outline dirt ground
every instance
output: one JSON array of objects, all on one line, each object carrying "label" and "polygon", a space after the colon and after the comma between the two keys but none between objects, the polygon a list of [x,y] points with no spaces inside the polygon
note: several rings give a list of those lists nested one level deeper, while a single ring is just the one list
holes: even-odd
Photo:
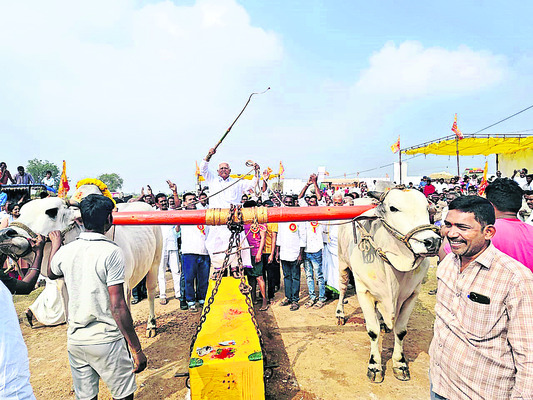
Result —
[{"label": "dirt ground", "polygon": [[[323,309],[304,309],[303,304],[307,299],[305,279],[302,275],[301,309],[292,313],[289,308],[273,304],[268,311],[256,313],[264,339],[269,365],[277,365],[271,379],[266,382],[266,398],[274,400],[357,399],[427,399],[429,395],[428,367],[429,363],[428,351],[432,336],[435,296],[428,295],[428,291],[436,287],[435,268],[431,268],[408,326],[408,333],[404,342],[404,353],[410,364],[411,380],[407,382],[396,381],[392,373],[391,357],[394,340],[392,333],[382,335],[382,359],[386,366],[384,383],[372,384],[365,378],[370,346],[369,339],[365,329],[363,315],[353,291],[349,292],[345,312],[348,320],[346,325],[337,327],[334,315],[337,301],[330,301]],[[201,314],[179,310],[179,303],[171,294],[169,281],[168,292],[169,303],[162,307],[156,298],[158,335],[154,338],[145,338],[145,332],[148,307],[146,299],[131,308],[137,331],[148,359],[148,368],[137,376],[138,389],[136,399],[186,399],[187,395],[186,379],[173,377],[176,372],[187,372],[190,341]],[[74,399],[66,348],[66,325],[47,327],[36,325],[31,329],[21,322],[21,329],[29,351],[31,382],[37,399]],[[15,296],[15,305],[20,315],[40,292],[40,288],[29,296]],[[105,386],[101,383],[99,399],[112,399]],[[281,290],[274,299],[278,302],[284,297]]]}]

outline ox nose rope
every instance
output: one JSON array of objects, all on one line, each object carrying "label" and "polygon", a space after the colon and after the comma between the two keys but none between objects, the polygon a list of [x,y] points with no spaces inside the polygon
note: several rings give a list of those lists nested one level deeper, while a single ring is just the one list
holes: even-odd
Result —
[{"label": "ox nose rope", "polygon": [[[410,240],[414,240],[420,243],[424,243],[423,241],[413,237],[416,233],[428,230],[432,231],[440,237],[440,231],[438,227],[428,224],[419,225],[412,229],[404,235],[402,233],[385,221],[383,217],[378,217],[374,219],[378,220],[392,236],[403,243],[408,248],[415,258],[413,264],[422,256],[416,253],[415,253],[410,243]],[[371,247],[387,263],[394,267],[384,251],[374,241],[372,236],[356,217],[351,221],[353,227],[354,241],[357,245],[357,229],[355,224],[357,223],[359,231],[361,235],[361,239],[358,245],[359,249],[363,252],[369,252]],[[381,205],[390,191],[388,190],[381,194],[379,198],[379,202]],[[390,190],[404,190],[406,188],[400,185]],[[426,256],[437,255],[432,253],[427,253]]]}]

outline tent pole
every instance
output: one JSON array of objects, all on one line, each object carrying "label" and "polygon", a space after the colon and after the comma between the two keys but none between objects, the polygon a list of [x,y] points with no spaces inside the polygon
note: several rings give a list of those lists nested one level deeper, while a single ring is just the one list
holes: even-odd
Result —
[{"label": "tent pole", "polygon": [[459,155],[459,149],[458,142],[459,144],[459,139],[456,135],[456,149],[457,167],[457,176],[459,177],[461,176],[460,172]]},{"label": "tent pole", "polygon": [[496,171],[500,170],[499,169],[499,155],[497,152],[495,155],[496,167]]},{"label": "tent pole", "polygon": [[399,183],[401,186],[402,182],[402,165],[401,150],[399,150]]}]

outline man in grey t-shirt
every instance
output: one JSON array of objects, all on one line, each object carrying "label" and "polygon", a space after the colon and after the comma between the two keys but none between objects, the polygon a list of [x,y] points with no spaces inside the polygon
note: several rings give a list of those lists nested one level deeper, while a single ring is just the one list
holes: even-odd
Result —
[{"label": "man in grey t-shirt", "polygon": [[132,399],[136,388],[134,373],[140,372],[146,368],[147,359],[142,351],[124,295],[124,257],[121,249],[112,241],[104,236],[105,228],[112,224],[113,202],[105,196],[90,194],[80,204],[81,215],[86,231],[81,233],[77,240],[61,247],[61,236],[59,231],[54,231],[49,234],[52,245],[48,274],[50,279],[64,277],[69,296],[68,352],[76,398],[95,398],[98,394],[100,377],[106,383],[114,399]]}]

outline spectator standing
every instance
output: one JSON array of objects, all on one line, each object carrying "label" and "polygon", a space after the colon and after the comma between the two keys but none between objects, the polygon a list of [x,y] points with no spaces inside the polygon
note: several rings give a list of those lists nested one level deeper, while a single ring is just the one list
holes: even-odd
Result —
[{"label": "spectator standing", "polygon": [[[265,224],[244,224],[244,229],[248,242],[251,247],[250,251],[251,261],[251,268],[246,268],[245,272],[248,277],[249,284],[252,288],[252,301],[255,302],[257,283],[259,286],[260,292],[262,296],[262,305],[259,311],[266,311],[268,308],[268,301],[266,293],[266,288],[265,281],[263,277],[263,268],[262,255],[266,239],[266,232],[267,228]],[[253,200],[248,200],[242,206],[247,208],[256,207],[257,203]]]},{"label": "spectator standing", "polygon": [[529,174],[525,176],[526,180],[526,183],[520,187],[525,191],[529,191],[533,190],[533,174]]},{"label": "spectator standing", "polygon": [[[208,285],[210,262],[208,252],[205,243],[210,227],[203,225],[181,225],[182,270],[185,280],[185,298],[188,308],[191,312],[197,312],[196,302],[197,300],[202,307],[205,301]],[[196,209],[196,196],[191,192],[183,194],[183,207],[187,210],[192,210]]]},{"label": "spectator standing", "polygon": [[[166,282],[165,275],[167,268],[170,269],[174,285],[175,299],[182,299],[181,270],[179,259],[178,238],[179,226],[175,226],[161,225],[163,240],[163,244],[161,260],[159,268],[158,280],[160,301],[160,305],[165,305],[169,302],[166,297]],[[155,197],[156,201],[156,207],[161,211],[168,211],[168,201],[166,195],[162,193],[158,193]]]},{"label": "spectator standing", "polygon": [[[518,185],[522,188],[523,185],[527,183],[526,178],[527,173],[528,175],[528,170],[525,168],[520,169],[522,170],[514,170],[511,179],[518,183]],[[516,176],[517,174],[518,172],[518,176]]]},{"label": "spectator standing", "polygon": [[494,209],[488,200],[475,196],[464,196],[451,202],[442,233],[449,241],[453,254],[449,254],[439,265],[437,273],[438,287],[434,333],[430,348],[430,379],[432,399],[529,399],[533,391],[533,294],[533,275],[525,266],[497,249],[491,242],[496,230]]},{"label": "spectator standing", "polygon": [[23,166],[19,166],[17,169],[19,173],[15,176],[16,184],[22,184],[26,185],[31,184],[35,184],[34,178],[33,177],[30,173],[26,173]]},{"label": "spectator standing", "polygon": [[99,378],[103,379],[115,399],[132,399],[136,388],[134,373],[140,372],[146,368],[147,360],[133,326],[132,318],[124,296],[124,256],[121,249],[103,234],[113,221],[112,214],[115,205],[108,197],[91,194],[80,202],[81,217],[86,230],[80,234],[79,239],[62,247],[61,232],[53,230],[49,235],[52,246],[48,274],[49,278],[53,280],[63,276],[69,293],[68,306],[69,311],[68,342],[67,347],[76,397],[86,399],[96,398],[99,390]]},{"label": "spectator standing", "polygon": [[[286,306],[290,304],[290,310],[295,311],[299,309],[300,275],[300,266],[304,258],[304,252],[306,244],[305,225],[298,223],[280,223],[278,226],[278,234],[276,244],[276,252],[278,258],[281,262],[284,276],[285,298],[279,305]],[[289,196],[285,196],[283,200],[285,206],[289,207],[293,207],[295,203],[293,198]]]},{"label": "spectator standing", "polygon": [[435,187],[432,183],[431,179],[427,177],[426,182],[426,183],[423,188],[423,192],[427,199],[427,197],[428,197],[436,191]]},{"label": "spectator standing", "polygon": [[527,205],[531,211],[529,217],[524,221],[528,224],[533,226],[533,191],[528,191],[524,193],[524,197]]},{"label": "spectator standing", "polygon": [[495,223],[496,233],[492,239],[493,245],[506,254],[519,261],[526,266],[533,272],[533,226],[525,223],[518,219],[517,214],[521,207],[523,192],[516,181],[506,178],[498,178],[488,185],[485,191],[487,200],[491,202],[494,207],[496,215],[496,221]]},{"label": "spectator standing", "polygon": [[[339,278],[338,255],[338,235],[339,221],[327,221],[323,229],[323,239],[324,243],[323,254],[323,271],[326,289],[334,293],[339,294]],[[332,196],[333,206],[339,207],[344,205],[342,192],[337,192]]]},{"label": "spectator standing", "polygon": [[[281,276],[279,263],[275,258],[275,249],[278,231],[278,223],[267,223],[266,227],[267,227],[265,239],[265,243],[262,256],[263,266],[263,277],[264,277],[267,289],[266,289],[269,303],[273,300],[275,292],[279,289]],[[270,200],[264,201],[264,206],[271,208],[275,204]]]},{"label": "spectator standing", "polygon": [[17,183],[16,182],[14,178],[12,176],[9,170],[7,170],[7,164],[4,162],[0,162],[0,185],[4,185],[8,183],[8,179],[13,184]]}]

